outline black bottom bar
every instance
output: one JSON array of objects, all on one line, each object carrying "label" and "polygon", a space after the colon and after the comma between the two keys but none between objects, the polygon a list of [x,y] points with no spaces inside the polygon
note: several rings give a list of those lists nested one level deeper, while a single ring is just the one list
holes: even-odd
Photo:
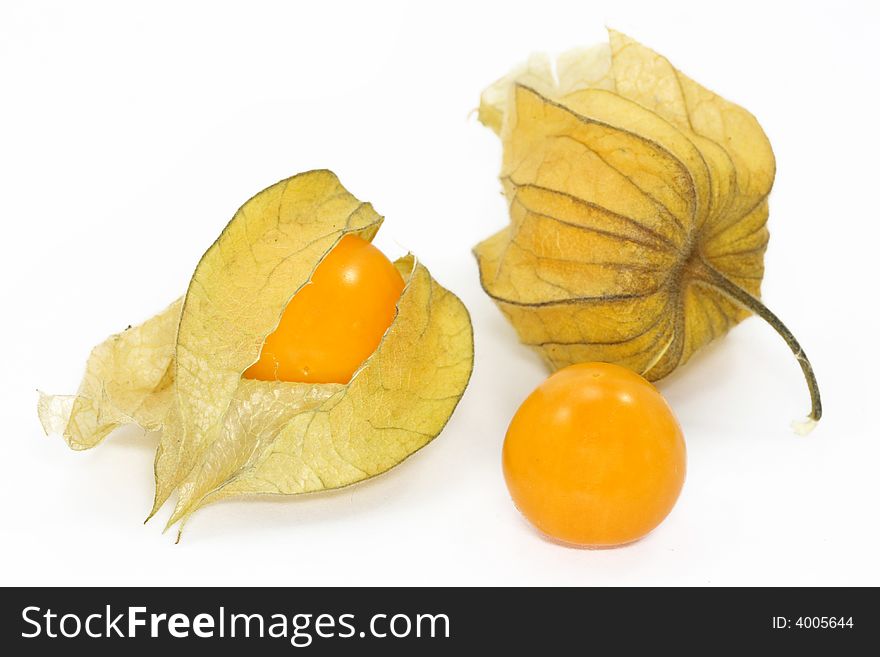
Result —
[{"label": "black bottom bar", "polygon": [[131,646],[159,647],[164,654],[190,654],[194,648],[214,651],[256,649],[260,655],[285,654],[302,647],[311,654],[340,654],[368,649],[390,654],[447,654],[460,648],[491,647],[520,654],[561,649],[587,654],[598,646],[612,646],[626,654],[652,646],[665,653],[693,647],[711,655],[718,649],[762,649],[826,648],[842,655],[858,647],[877,645],[879,607],[871,589],[317,589],[313,588],[237,589],[3,589],[1,646],[19,651],[38,649],[38,655],[73,647],[86,649],[89,655],[115,654]]}]

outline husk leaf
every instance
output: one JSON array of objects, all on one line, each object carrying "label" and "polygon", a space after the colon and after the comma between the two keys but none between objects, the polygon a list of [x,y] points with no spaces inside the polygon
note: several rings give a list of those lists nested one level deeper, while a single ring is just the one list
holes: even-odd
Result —
[{"label": "husk leaf", "polygon": [[406,282],[396,316],[378,348],[346,385],[252,381],[240,376],[258,358],[265,336],[274,330],[290,299],[309,279],[317,265],[345,234],[354,233],[370,241],[382,223],[382,216],[347,192],[330,171],[312,171],[290,178],[264,190],[243,205],[197,265],[185,296],[157,317],[109,339],[93,351],[79,393],[74,397],[41,397],[38,410],[46,432],[60,432],[74,449],[93,447],[117,425],[127,422],[162,431],[155,461],[156,496],[151,516],[175,490],[179,494],[169,525],[186,518],[203,505],[226,497],[253,494],[301,494],[348,485],[388,470],[434,438],[445,425],[467,385],[473,362],[473,341],[469,315],[459,299],[439,285],[411,255],[395,263]]},{"label": "husk leaf", "polygon": [[499,135],[503,144],[502,183],[509,205],[510,225],[475,247],[482,286],[516,328],[522,342],[535,348],[553,369],[587,360],[619,363],[655,381],[668,375],[700,349],[754,312],[772,324],[797,355],[811,391],[813,421],[821,417],[821,403],[811,366],[790,331],[759,301],[767,241],[768,198],[775,174],[775,160],[767,137],[751,113],[707,90],[675,69],[667,59],[612,29],[609,44],[565,54],[552,66],[547,58],[533,57],[527,66],[496,82],[482,94],[479,119]]}]

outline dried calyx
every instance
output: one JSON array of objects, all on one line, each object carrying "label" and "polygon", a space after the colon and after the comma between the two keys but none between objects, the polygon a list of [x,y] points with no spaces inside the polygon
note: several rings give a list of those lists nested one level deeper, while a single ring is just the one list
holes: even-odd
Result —
[{"label": "dried calyx", "polygon": [[482,285],[516,329],[522,342],[537,349],[554,370],[576,362],[603,361],[621,364],[655,381],[685,363],[695,352],[754,312],[768,322],[785,340],[795,354],[806,378],[812,402],[806,430],[822,417],[821,401],[813,369],[794,336],[759,299],[767,241],[768,196],[775,176],[775,160],[767,137],[752,114],[688,79],[659,54],[612,30],[608,45],[566,53],[553,62],[540,55],[487,89],[481,99],[480,120],[498,134],[503,144],[502,184],[509,204],[511,224],[475,247]]},{"label": "dried calyx", "polygon": [[293,495],[347,486],[385,472],[431,441],[442,430],[467,386],[473,362],[472,331],[468,314],[460,299],[439,285],[411,255],[394,263],[405,282],[394,320],[377,348],[347,384],[243,380],[242,373],[258,359],[264,339],[273,331],[290,299],[310,278],[317,265],[344,236],[352,233],[370,241],[383,221],[372,207],[349,194],[330,171],[313,171],[289,178],[260,192],[242,206],[196,267],[185,296],[145,323],[111,337],[93,350],[77,396],[40,396],[39,413],[46,432],[61,433],[73,449],[93,448],[114,428],[127,422],[162,432],[155,460],[156,495],[151,517],[175,491],[178,500],[168,525],[184,521],[198,508],[221,499],[251,495]]}]

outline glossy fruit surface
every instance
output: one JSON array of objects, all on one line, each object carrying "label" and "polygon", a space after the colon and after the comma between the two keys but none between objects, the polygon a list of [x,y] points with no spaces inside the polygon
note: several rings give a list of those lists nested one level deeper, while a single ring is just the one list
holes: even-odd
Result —
[{"label": "glossy fruit surface", "polygon": [[376,349],[396,314],[396,305],[404,286],[401,275],[381,251],[365,240],[354,235],[345,235],[325,257],[315,270],[310,281],[294,295],[284,312],[276,330],[266,338],[259,360],[244,372],[243,377],[252,379],[326,383],[348,383],[356,370]]},{"label": "glossy fruit surface", "polygon": [[504,477],[516,507],[543,533],[562,542],[587,547],[608,547],[632,542],[646,535],[666,517],[677,500],[685,478],[686,450],[682,432],[668,404],[652,384],[626,368],[604,362],[571,365],[550,376],[523,402],[510,423],[504,443],[502,458]]}]

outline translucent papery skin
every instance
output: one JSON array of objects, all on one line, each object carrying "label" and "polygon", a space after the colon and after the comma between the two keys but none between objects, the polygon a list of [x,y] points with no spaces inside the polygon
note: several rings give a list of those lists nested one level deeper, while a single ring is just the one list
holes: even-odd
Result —
[{"label": "translucent papery skin", "polygon": [[768,197],[775,174],[775,161],[767,138],[752,115],[685,77],[664,58],[620,33],[610,31],[609,45],[564,54],[553,67],[540,56],[483,92],[480,119],[500,136],[503,144],[502,184],[509,204],[511,224],[475,247],[482,285],[515,327],[522,342],[535,348],[554,370],[577,362],[598,361],[618,363],[655,381],[687,361],[691,355],[750,314],[748,309],[715,286],[706,272],[716,272],[755,299],[759,298],[767,240]]},{"label": "translucent papery skin", "polygon": [[273,331],[290,299],[306,284],[316,267],[346,234],[372,240],[383,219],[368,205],[352,197],[330,171],[311,171],[290,178],[262,191],[244,205],[199,262],[185,296],[158,316],[107,340],[93,350],[79,393],[73,397],[41,396],[38,412],[47,433],[61,433],[74,449],[91,448],[120,423],[133,422],[161,433],[155,463],[156,497],[152,514],[176,491],[177,501],[169,525],[186,518],[197,508],[225,497],[255,494],[298,494],[346,486],[383,473],[432,440],[444,427],[468,383],[473,362],[473,338],[469,315],[460,300],[433,280],[427,270],[410,255],[394,263],[405,283],[394,320],[377,348],[347,384],[246,380],[240,375],[258,359],[264,339]]},{"label": "translucent papery skin", "polygon": [[113,430],[122,424],[135,423],[148,430],[159,430],[172,402],[174,345],[183,299],[178,299],[161,313],[139,325],[112,336],[93,349],[86,366],[86,371],[76,396],[39,394],[38,414],[46,434],[60,434],[72,449],[83,450],[96,446]]}]

